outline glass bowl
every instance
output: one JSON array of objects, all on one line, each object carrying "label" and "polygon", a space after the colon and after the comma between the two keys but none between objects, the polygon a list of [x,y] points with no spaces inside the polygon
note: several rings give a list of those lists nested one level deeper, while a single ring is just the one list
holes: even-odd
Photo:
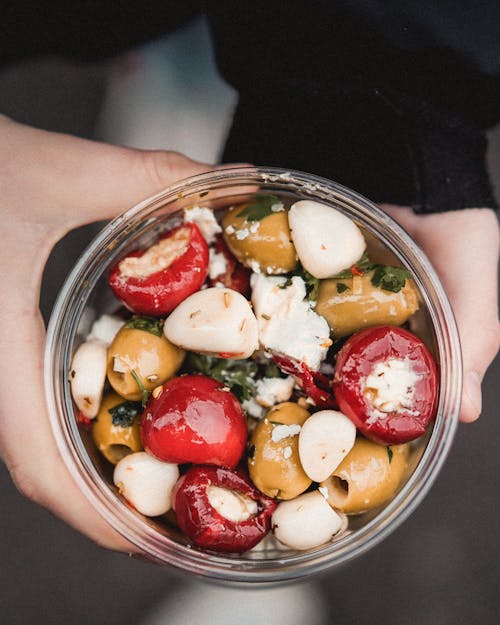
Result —
[{"label": "glass bowl", "polygon": [[[106,225],[85,251],[69,275],[57,299],[48,328],[45,361],[45,389],[52,427],[62,457],[73,477],[91,504],[111,526],[137,547],[144,556],[158,563],[173,566],[192,573],[227,582],[267,583],[295,579],[325,570],[360,554],[379,542],[405,520],[430,489],[449,451],[457,424],[461,393],[461,358],[457,329],[447,297],[429,260],[405,231],[373,203],[356,193],[331,181],[310,174],[276,168],[239,167],[211,172],[187,179],[140,203]],[[174,525],[146,518],[129,507],[112,485],[112,469],[97,453],[89,436],[77,423],[69,387],[69,372],[73,351],[87,334],[94,319],[101,314],[115,310],[118,306],[107,284],[107,272],[120,258],[133,249],[149,244],[174,221],[176,212],[193,205],[219,209],[244,201],[245,196],[258,190],[279,195],[286,200],[313,199],[333,206],[355,221],[369,240],[383,242],[378,252],[384,255],[384,262],[401,265],[410,270],[420,294],[420,309],[413,319],[412,330],[423,338],[439,363],[440,389],[436,420],[426,436],[414,446],[406,479],[393,499],[381,508],[350,519],[349,529],[328,543],[305,552],[278,549],[264,540],[261,547],[241,555],[224,555],[201,551],[191,546]]]}]

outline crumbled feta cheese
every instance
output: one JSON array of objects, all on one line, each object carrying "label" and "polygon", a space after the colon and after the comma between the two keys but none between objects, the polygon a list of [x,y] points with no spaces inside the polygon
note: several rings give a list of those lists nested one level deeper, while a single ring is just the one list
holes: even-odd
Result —
[{"label": "crumbled feta cheese", "polygon": [[195,206],[184,210],[184,220],[187,222],[192,222],[196,224],[209,245],[215,241],[215,235],[221,232],[222,230],[216,219],[212,210],[208,208]]},{"label": "crumbled feta cheese", "polygon": [[280,212],[284,211],[284,206],[282,202],[275,202],[271,207],[272,212]]},{"label": "crumbled feta cheese", "polygon": [[326,356],[328,348],[331,344],[329,327],[327,321],[312,310],[310,303],[306,299],[306,290],[304,281],[298,276],[293,277],[289,286],[285,287],[286,277],[270,277],[254,274],[251,279],[252,293],[252,301],[259,326],[259,340],[264,349],[291,357],[306,364],[311,370],[317,370]]},{"label": "crumbled feta cheese", "polygon": [[249,227],[249,231],[254,234],[255,233],[259,230],[260,224],[259,220],[252,223],[253,224]]},{"label": "crumbled feta cheese", "polygon": [[261,272],[260,266],[258,262],[254,260],[253,259],[250,263],[250,266],[252,270],[255,274],[260,274]]},{"label": "crumbled feta cheese", "polygon": [[249,235],[250,233],[249,229],[245,228],[241,229],[236,231],[236,239],[238,240],[242,240],[246,239]]},{"label": "crumbled feta cheese", "polygon": [[301,426],[297,424],[285,425],[287,424],[282,424],[273,426],[273,430],[271,435],[272,441],[276,443],[288,437],[297,436],[300,432]]},{"label": "crumbled feta cheese", "polygon": [[228,225],[225,229],[225,232],[230,235],[235,233],[235,229],[232,225]]},{"label": "crumbled feta cheese", "polygon": [[392,358],[385,361],[376,363],[370,374],[366,378],[364,386],[364,393],[368,397],[375,408],[383,412],[389,412],[398,411],[412,407],[415,385],[420,376],[412,369],[411,362],[407,359],[402,359]]},{"label": "crumbled feta cheese", "polygon": [[334,367],[333,364],[327,362],[323,362],[320,367],[319,371],[325,375],[333,375],[334,371]]},{"label": "crumbled feta cheese", "polygon": [[246,413],[251,416],[255,418],[259,419],[263,416],[265,411],[263,407],[256,402],[254,398],[249,398],[251,399],[246,399],[242,402],[242,406]]},{"label": "crumbled feta cheese", "polygon": [[227,270],[227,263],[226,258],[223,253],[216,252],[213,248],[210,248],[209,253],[209,276],[211,280],[215,280],[218,277],[225,274]]},{"label": "crumbled feta cheese", "polygon": [[262,406],[266,407],[270,407],[278,403],[287,401],[291,396],[295,382],[294,378],[290,376],[283,378],[267,378],[265,377],[257,381],[256,386],[256,402]]},{"label": "crumbled feta cheese", "polygon": [[292,455],[292,450],[291,446],[286,446],[283,450],[283,455],[285,459],[289,459]]}]

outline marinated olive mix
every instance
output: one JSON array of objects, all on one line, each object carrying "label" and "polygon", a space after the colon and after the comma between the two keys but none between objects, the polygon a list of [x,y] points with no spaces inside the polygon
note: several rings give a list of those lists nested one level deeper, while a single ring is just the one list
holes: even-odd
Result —
[{"label": "marinated olive mix", "polygon": [[243,553],[256,546],[270,532],[277,543],[294,550],[314,549],[349,530],[349,515],[361,515],[392,500],[406,478],[414,442],[424,435],[435,415],[438,391],[437,368],[425,343],[405,327],[419,308],[419,294],[406,268],[375,263],[368,256],[365,237],[356,223],[329,205],[307,200],[289,203],[274,195],[259,193],[216,214],[209,208],[194,206],[147,247],[130,252],[112,268],[109,281],[121,314],[101,316],[94,324],[85,342],[76,349],[69,376],[79,422],[90,429],[96,448],[113,468],[113,487],[137,511],[163,525],[175,522],[193,546],[213,551]]}]

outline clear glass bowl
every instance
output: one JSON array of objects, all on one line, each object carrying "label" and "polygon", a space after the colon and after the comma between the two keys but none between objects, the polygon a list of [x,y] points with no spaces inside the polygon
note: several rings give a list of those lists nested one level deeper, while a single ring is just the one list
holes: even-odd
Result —
[{"label": "clear glass bowl", "polygon": [[[246,168],[222,169],[190,178],[137,205],[108,224],[89,246],[69,275],[57,299],[48,329],[45,362],[45,388],[52,426],[63,460],[84,494],[106,521],[131,542],[149,559],[193,573],[228,582],[267,583],[295,579],[333,567],[365,551],[379,542],[405,520],[429,490],[441,467],[449,450],[457,424],[461,393],[461,357],[457,329],[448,300],[437,276],[428,259],[405,231],[373,203],[352,191],[328,180],[304,173],[274,168]],[[175,217],[175,213],[189,206],[198,205],[219,209],[244,201],[246,195],[257,190],[276,194],[287,200],[312,199],[330,204],[357,222],[369,239],[373,237],[383,242],[382,253],[389,261],[409,268],[420,292],[421,308],[413,320],[412,330],[424,339],[436,358],[440,373],[440,391],[436,421],[424,440],[415,445],[407,477],[394,499],[380,509],[350,519],[349,530],[326,545],[304,552],[280,550],[270,546],[239,555],[220,555],[199,550],[190,546],[174,525],[160,524],[133,511],[123,500],[112,485],[112,470],[96,451],[87,433],[78,426],[70,393],[68,376],[74,348],[85,338],[95,317],[118,307],[106,283],[108,270],[127,252],[150,243]]]}]

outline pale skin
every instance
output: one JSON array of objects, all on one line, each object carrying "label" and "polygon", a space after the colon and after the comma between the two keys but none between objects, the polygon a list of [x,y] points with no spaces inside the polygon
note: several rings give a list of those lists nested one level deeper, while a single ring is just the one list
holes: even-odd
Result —
[{"label": "pale skin", "polygon": [[[38,307],[41,278],[46,260],[54,244],[70,229],[83,224],[109,218],[176,181],[212,169],[210,165],[195,162],[175,152],[134,150],[97,143],[26,127],[0,116],[0,196],[2,200],[2,242],[0,249],[2,296],[0,300],[0,402],[0,454],[18,488],[24,495],[47,508],[99,544],[119,551],[134,552],[135,548],[105,523],[82,495],[62,462],[52,435],[44,402],[43,361],[45,330]],[[497,270],[499,247],[498,222],[490,209],[472,209],[418,217],[408,207],[382,206],[385,210],[403,225],[426,252],[438,272],[450,298],[457,320],[462,343],[465,384],[460,417],[463,422],[475,421],[481,412],[481,380],[498,349],[500,338],[497,303]]]}]

